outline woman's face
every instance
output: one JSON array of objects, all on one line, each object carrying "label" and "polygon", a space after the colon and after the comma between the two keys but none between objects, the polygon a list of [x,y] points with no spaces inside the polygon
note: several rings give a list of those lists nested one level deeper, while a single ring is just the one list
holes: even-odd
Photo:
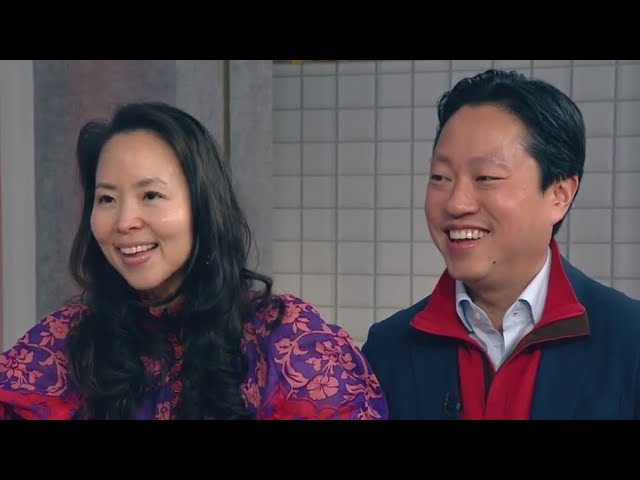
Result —
[{"label": "woman's face", "polygon": [[177,290],[184,278],[183,269],[191,254],[193,243],[191,204],[188,186],[178,158],[172,147],[154,133],[144,130],[137,130],[114,135],[105,145],[98,160],[95,195],[91,219],[91,229],[103,253],[111,265],[121,274],[131,287],[148,295],[151,300],[159,300],[168,296]]}]

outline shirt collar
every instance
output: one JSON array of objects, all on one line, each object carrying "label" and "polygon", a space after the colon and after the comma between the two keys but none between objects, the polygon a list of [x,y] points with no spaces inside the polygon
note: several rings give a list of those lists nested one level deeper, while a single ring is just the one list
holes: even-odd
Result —
[{"label": "shirt collar", "polygon": [[[546,300],[550,275],[551,261],[551,250],[548,248],[546,261],[542,268],[519,296],[516,301],[523,301],[530,309],[534,324],[538,323],[542,316]],[[473,302],[467,292],[463,282],[455,279],[456,310],[460,319],[468,331],[472,332],[473,328],[464,314],[463,302],[466,301],[473,305]]]}]

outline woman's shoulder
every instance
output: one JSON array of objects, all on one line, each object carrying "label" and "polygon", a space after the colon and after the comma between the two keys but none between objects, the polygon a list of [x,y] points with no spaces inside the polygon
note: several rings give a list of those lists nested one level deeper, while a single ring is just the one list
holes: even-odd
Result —
[{"label": "woman's shoulder", "polygon": [[88,307],[82,304],[74,303],[48,313],[30,329],[11,347],[0,355],[0,402],[21,418],[66,418],[71,415],[74,404],[69,382],[69,364],[66,340],[72,328],[83,316],[88,311]]},{"label": "woman's shoulder", "polygon": [[314,305],[292,294],[273,295],[263,307],[255,310],[253,325],[266,336],[278,337],[296,335],[303,333],[309,333],[313,331],[332,335],[340,333],[342,329],[336,325],[328,323]]},{"label": "woman's shoulder", "polygon": [[56,310],[51,311],[44,316],[19,339],[14,347],[19,345],[23,347],[28,345],[51,346],[66,339],[72,327],[80,321],[89,310],[87,305],[80,303],[70,303]]},{"label": "woman's shoulder", "polygon": [[[2,374],[7,374],[11,362],[21,365],[20,369],[25,371],[31,365],[35,366],[39,364],[44,367],[58,361],[66,364],[66,340],[73,326],[82,318],[84,313],[88,311],[88,307],[82,304],[74,303],[50,312],[38,321],[20,338],[8,349],[0,354],[0,383],[2,383]],[[28,384],[28,378],[23,375],[14,375],[12,381],[20,383],[25,380]],[[10,380],[11,375],[4,380]],[[29,388],[27,383],[24,388]]]},{"label": "woman's shoulder", "polygon": [[50,312],[43,317],[36,325],[33,329],[41,331],[41,336],[46,336],[50,334],[53,338],[61,340],[66,338],[71,328],[81,321],[90,310],[87,305],[80,303],[70,303],[56,310]]},{"label": "woman's shoulder", "polygon": [[288,294],[273,297],[267,307],[257,311],[254,320],[245,330],[245,350],[249,357],[250,373],[244,391],[249,404],[256,408],[257,418],[358,418],[362,419],[385,418],[387,414],[386,404],[378,382],[369,365],[349,333],[338,325],[326,322],[315,307],[301,298]]},{"label": "woman's shoulder", "polygon": [[41,320],[42,323],[53,322],[54,320],[72,324],[82,319],[84,315],[90,311],[90,307],[82,302],[74,302],[65,305],[55,310],[53,310],[46,314]]}]

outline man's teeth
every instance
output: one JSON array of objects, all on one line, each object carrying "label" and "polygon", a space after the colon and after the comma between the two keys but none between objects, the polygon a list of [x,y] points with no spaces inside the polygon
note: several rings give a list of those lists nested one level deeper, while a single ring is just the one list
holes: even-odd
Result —
[{"label": "man's teeth", "polygon": [[155,244],[148,244],[144,245],[140,245],[132,247],[123,248],[119,248],[120,252],[121,252],[125,254],[133,254],[149,250],[155,247]]},{"label": "man's teeth", "polygon": [[449,230],[449,235],[450,239],[455,240],[464,240],[479,239],[484,237],[488,232],[483,230],[471,229],[465,229],[463,230]]}]

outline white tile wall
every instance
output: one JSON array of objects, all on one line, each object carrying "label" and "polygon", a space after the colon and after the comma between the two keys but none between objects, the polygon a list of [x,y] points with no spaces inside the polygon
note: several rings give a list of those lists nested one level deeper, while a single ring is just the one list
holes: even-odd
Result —
[{"label": "white tile wall", "polygon": [[315,304],[327,321],[340,323],[361,343],[370,325],[425,297],[433,288],[445,264],[430,238],[422,210],[428,164],[437,122],[435,105],[441,93],[461,78],[491,67],[508,68],[549,81],[573,98],[583,111],[588,133],[586,171],[576,204],[557,236],[562,252],[579,267],[603,282],[640,299],[640,155],[640,61],[590,60],[394,60],[289,64],[274,64],[274,156],[273,271],[277,289],[292,292]]}]

